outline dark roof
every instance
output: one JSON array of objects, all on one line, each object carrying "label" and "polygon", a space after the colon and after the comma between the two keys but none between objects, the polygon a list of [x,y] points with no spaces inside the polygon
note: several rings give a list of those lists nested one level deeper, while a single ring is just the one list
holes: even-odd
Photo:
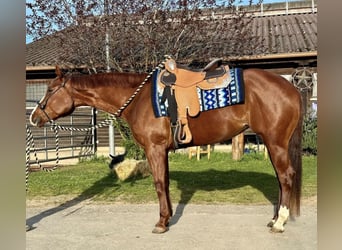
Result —
[{"label": "dark roof", "polygon": [[267,49],[266,53],[269,54],[292,53],[297,52],[302,52],[317,51],[317,13],[311,13],[307,14],[296,14],[275,16],[259,17],[254,18],[253,27],[253,31],[257,36],[265,39],[265,44]]},{"label": "dark roof", "polygon": [[48,39],[44,38],[33,42],[26,45],[26,66],[47,66],[56,65],[56,64],[58,60],[58,55],[63,52],[62,48],[58,44],[57,42],[52,39]]},{"label": "dark roof", "polygon": [[[275,15],[265,16],[257,16],[252,19],[252,33],[263,41],[264,47],[263,51],[255,51],[248,55],[249,58],[254,57],[285,57],[292,54],[299,55],[304,55],[309,54],[317,56],[317,13],[300,13],[296,14]],[[27,68],[36,67],[53,66],[57,64],[59,55],[65,51],[57,42],[52,39],[46,39],[44,38],[26,45],[26,64]],[[215,47],[215,44],[212,44],[212,49],[220,50],[220,54],[223,59],[229,60],[230,56],[229,46],[223,48],[219,47]]]}]

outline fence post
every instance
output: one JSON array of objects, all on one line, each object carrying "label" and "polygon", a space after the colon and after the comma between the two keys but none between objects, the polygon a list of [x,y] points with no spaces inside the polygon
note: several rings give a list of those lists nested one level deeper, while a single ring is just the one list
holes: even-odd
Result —
[{"label": "fence post", "polygon": [[240,160],[242,158],[244,149],[244,134],[243,132],[232,138],[232,159],[235,160]]},{"label": "fence post", "polygon": [[108,130],[109,128],[109,141],[110,153],[113,157],[115,154],[115,144],[114,131],[114,127],[113,120],[111,120],[110,123]]},{"label": "fence post", "polygon": [[92,108],[92,123],[93,129],[92,129],[93,134],[92,139],[93,137],[92,141],[93,147],[93,153],[96,154],[97,150],[97,129],[95,127],[97,121],[96,116],[97,116],[97,112],[96,108]]}]

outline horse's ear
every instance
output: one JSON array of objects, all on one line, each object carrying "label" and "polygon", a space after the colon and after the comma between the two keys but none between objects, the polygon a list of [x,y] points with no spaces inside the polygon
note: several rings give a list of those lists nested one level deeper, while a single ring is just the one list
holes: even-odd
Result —
[{"label": "horse's ear", "polygon": [[63,78],[63,73],[59,66],[57,64],[56,67],[55,72],[58,78]]}]

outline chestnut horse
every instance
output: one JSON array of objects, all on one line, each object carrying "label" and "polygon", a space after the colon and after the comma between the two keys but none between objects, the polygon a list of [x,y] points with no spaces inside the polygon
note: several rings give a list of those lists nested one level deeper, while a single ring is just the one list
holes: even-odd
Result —
[{"label": "chestnut horse", "polygon": [[[284,225],[290,216],[298,216],[300,211],[301,175],[302,175],[301,150],[302,124],[303,117],[301,95],[292,84],[280,76],[263,70],[255,69],[247,69],[242,72],[245,84],[245,103],[202,112],[197,117],[188,117],[189,125],[193,137],[189,146],[213,144],[227,140],[242,132],[249,127],[262,138],[267,148],[279,182],[279,202],[273,218],[269,225],[274,232],[284,232]],[[135,140],[143,147],[151,169],[157,194],[159,200],[160,218],[153,230],[154,233],[162,233],[168,230],[168,224],[172,214],[172,207],[169,192],[169,175],[168,152],[175,148],[169,118],[165,117],[156,118],[153,111],[151,99],[151,80],[146,74],[130,73],[105,73],[90,75],[75,75],[63,74],[60,69],[56,66],[56,77],[49,85],[45,95],[32,112],[30,120],[33,125],[41,127],[46,123],[70,114],[79,106],[91,106],[109,113],[114,114],[120,109],[119,115],[129,124]],[[146,85],[140,85],[147,76]],[[129,105],[123,105],[130,99]]]}]

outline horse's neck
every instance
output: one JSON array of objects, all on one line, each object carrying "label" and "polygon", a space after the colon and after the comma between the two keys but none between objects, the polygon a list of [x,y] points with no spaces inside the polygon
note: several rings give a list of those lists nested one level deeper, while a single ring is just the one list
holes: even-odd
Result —
[{"label": "horse's neck", "polygon": [[102,87],[100,88],[93,88],[81,91],[78,91],[78,92],[74,94],[75,98],[75,105],[78,106],[90,106],[100,110],[102,110],[109,113],[114,113],[121,107],[121,103],[125,102],[121,100],[126,100],[126,96],[130,94],[125,94],[121,93],[116,95],[114,91],[108,87]]},{"label": "horse's neck", "polygon": [[136,88],[125,87],[113,85],[114,86],[108,85],[99,85],[101,86],[88,87],[74,91],[74,98],[76,106],[90,106],[103,111],[113,114],[117,112],[127,101],[133,94],[135,92]]}]

